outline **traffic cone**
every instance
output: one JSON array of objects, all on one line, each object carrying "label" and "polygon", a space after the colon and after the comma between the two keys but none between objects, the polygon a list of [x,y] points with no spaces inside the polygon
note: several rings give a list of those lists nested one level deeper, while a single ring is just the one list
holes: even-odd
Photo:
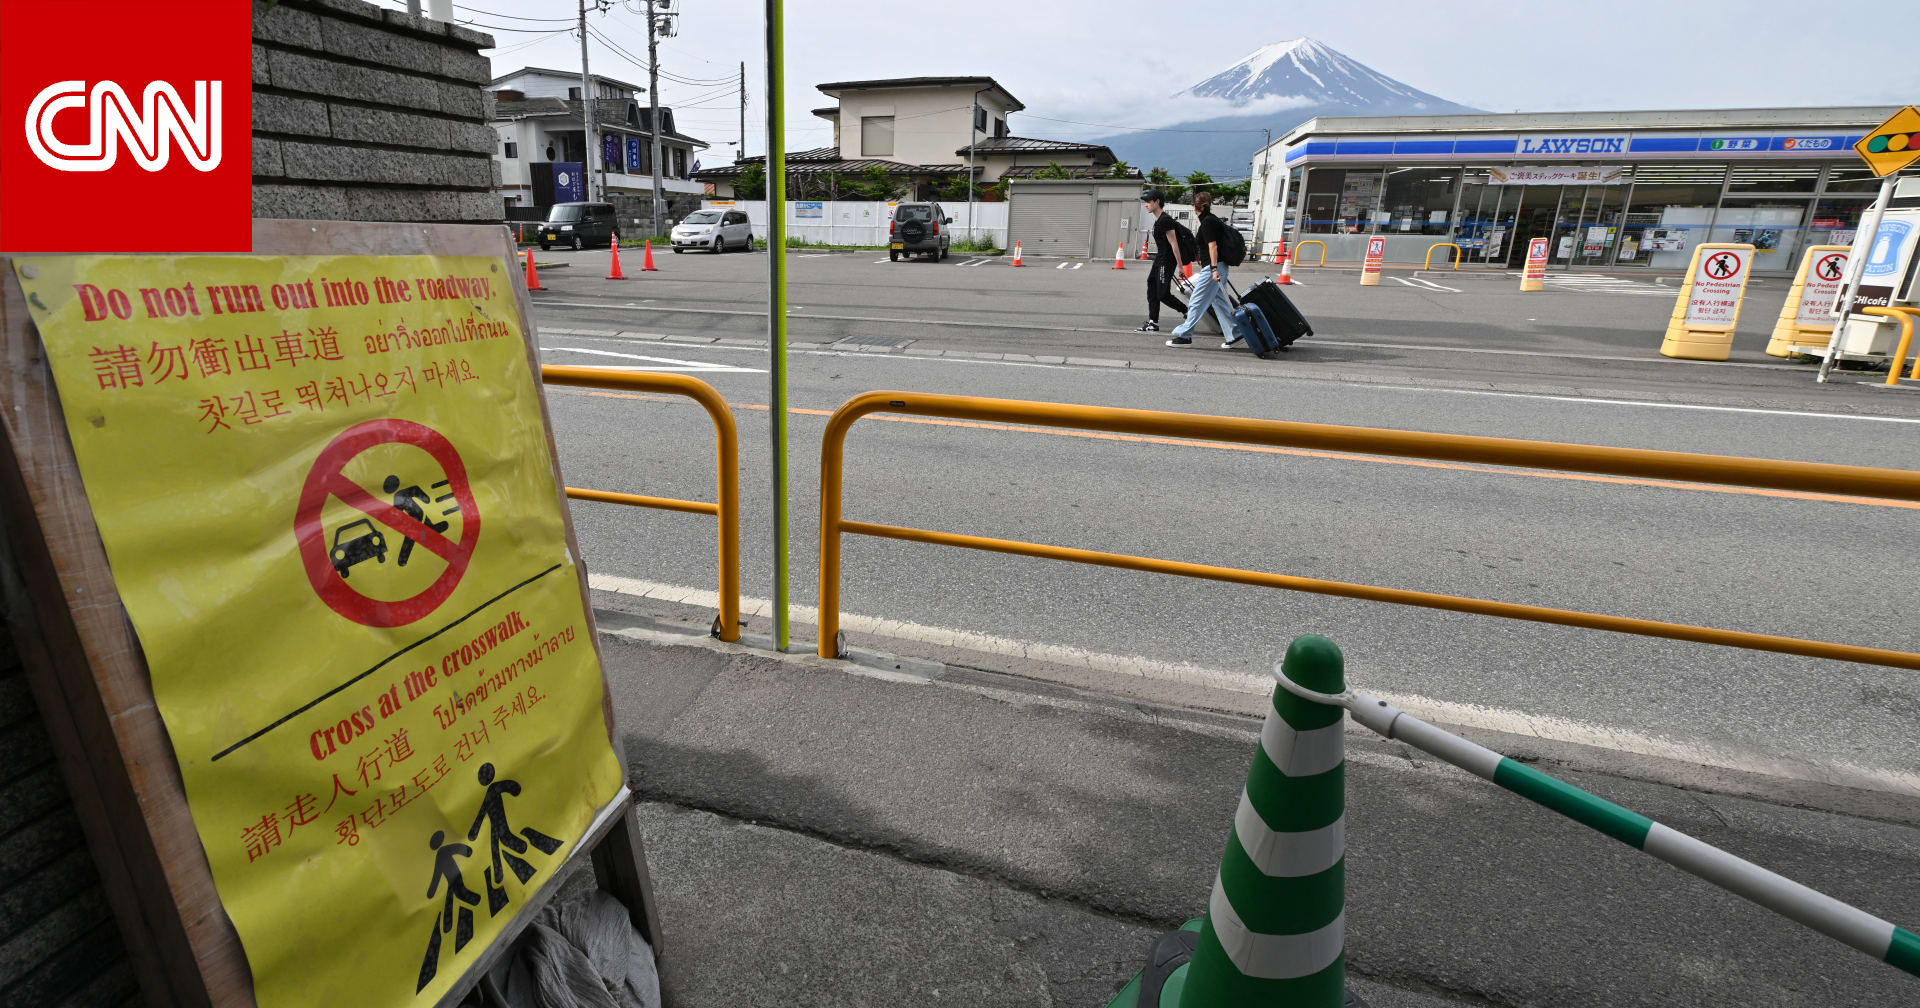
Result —
[{"label": "traffic cone", "polygon": [[1116,246],[1116,252],[1113,269],[1118,270],[1125,270],[1124,247],[1124,242]]},{"label": "traffic cone", "polygon": [[1277,246],[1274,255],[1273,263],[1277,265],[1283,264],[1286,260],[1285,241],[1280,241]]},{"label": "traffic cone", "polygon": [[[1156,941],[1147,966],[1110,1003],[1110,1008],[1221,1008],[1245,1005],[1287,1005],[1293,1008],[1338,1008],[1358,1002],[1346,998],[1344,953],[1345,853],[1344,710],[1338,706],[1307,700],[1284,688],[1274,691],[1204,918]],[[1343,658],[1337,646],[1324,636],[1308,635],[1295,638],[1274,674],[1311,691],[1335,695],[1344,691]]]},{"label": "traffic cone", "polygon": [[1149,239],[1143,235],[1142,244],[1137,258],[1141,260],[1145,260],[1149,258]]},{"label": "traffic cone", "polygon": [[1281,262],[1282,268],[1281,272],[1276,282],[1281,285],[1289,285],[1293,284],[1291,268],[1291,257],[1283,255]]},{"label": "traffic cone", "polygon": [[525,250],[525,282],[528,290],[542,290],[546,289],[540,284],[533,256],[533,250],[530,248]]},{"label": "traffic cone", "polygon": [[1021,243],[1016,240],[1013,252],[1013,258],[1010,266],[1017,267],[1023,266],[1022,257],[1022,250]]},{"label": "traffic cone", "polygon": [[610,271],[606,279],[612,280],[619,279],[625,279],[621,269],[618,239],[617,235],[612,237],[610,248],[611,254]]},{"label": "traffic cone", "polygon": [[651,252],[651,243],[649,238],[645,244],[642,271],[656,271]]}]

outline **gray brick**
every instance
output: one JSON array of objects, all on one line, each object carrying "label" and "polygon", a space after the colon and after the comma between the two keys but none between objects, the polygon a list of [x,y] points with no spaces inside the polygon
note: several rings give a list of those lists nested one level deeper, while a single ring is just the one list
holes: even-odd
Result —
[{"label": "gray brick", "polygon": [[324,137],[331,134],[326,104],[315,100],[255,92],[253,99],[253,129],[262,132],[317,136]]},{"label": "gray brick", "polygon": [[253,6],[252,33],[254,39],[311,49],[318,48],[320,44],[319,18],[312,13],[279,5],[270,5],[256,0]]},{"label": "gray brick", "polygon": [[416,221],[433,219],[428,212],[428,197],[433,194],[416,190],[353,189],[348,191],[348,217],[357,220],[393,221]]},{"label": "gray brick", "polygon": [[446,33],[449,38],[467,43],[477,49],[490,49],[495,47],[495,38],[490,34],[457,24],[448,24],[446,28]]},{"label": "gray brick", "polygon": [[503,212],[501,199],[490,192],[462,192],[438,194],[444,198],[443,213],[438,219],[482,221],[499,221]]},{"label": "gray brick", "polygon": [[473,185],[470,163],[485,164],[476,159],[420,152],[338,147],[311,143],[288,141],[281,146],[287,178],[328,182],[341,181],[448,186]]},{"label": "gray brick", "polygon": [[389,28],[429,35],[444,35],[446,31],[446,24],[424,16],[413,16],[401,11],[382,8],[381,13],[384,22]]},{"label": "gray brick", "polygon": [[491,60],[475,52],[443,45],[439,51],[440,66],[439,71],[442,76],[484,85],[492,80]]},{"label": "gray brick", "polygon": [[443,83],[438,85],[440,93],[438,108],[450,116],[467,119],[478,122],[483,120],[485,112],[481,89],[474,86]]},{"label": "gray brick", "polygon": [[294,53],[274,52],[268,55],[271,73],[271,84],[282,89],[361,100],[399,107],[434,109],[440,105],[439,85],[426,79],[385,71],[336,63],[322,58]]},{"label": "gray brick", "polygon": [[271,83],[267,51],[261,46],[255,44],[252,48],[252,83],[258,85]]},{"label": "gray brick", "polygon": [[450,141],[450,131],[454,124],[442,118],[405,112],[343,105],[331,105],[328,110],[332,136],[338,139],[389,145],[446,148]]},{"label": "gray brick", "polygon": [[463,187],[489,189],[493,187],[495,179],[494,163],[489,159],[467,158],[455,169],[453,177],[448,184]]},{"label": "gray brick", "polygon": [[449,121],[449,138],[447,144],[449,150],[484,154],[490,157],[501,150],[501,136],[493,127],[482,123],[472,123]]},{"label": "gray brick", "polygon": [[256,184],[253,188],[253,213],[254,217],[286,219],[350,219],[345,189],[335,186],[310,186],[271,184]]},{"label": "gray brick", "polygon": [[[407,70],[438,73],[441,62],[441,46],[430,40],[407,34],[399,34],[385,27],[350,21],[329,18],[319,22],[320,48],[329,53],[374,62]],[[425,20],[408,18],[402,13],[402,20]]]},{"label": "gray brick", "polygon": [[255,138],[252,141],[252,173],[256,176],[278,177],[284,174],[279,143],[275,141]]},{"label": "gray brick", "polygon": [[299,0],[302,6],[317,7],[350,17],[381,23],[383,8],[366,0]]}]

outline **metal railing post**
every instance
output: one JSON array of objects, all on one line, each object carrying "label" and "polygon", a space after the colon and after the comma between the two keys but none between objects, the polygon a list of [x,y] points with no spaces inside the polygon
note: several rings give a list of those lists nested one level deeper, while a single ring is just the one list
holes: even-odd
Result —
[{"label": "metal railing post", "polygon": [[[1884,384],[1888,386],[1898,386],[1900,374],[1907,357],[1913,337],[1913,321],[1915,316],[1920,316],[1920,309],[1897,307],[1864,307],[1856,310],[1860,313],[1894,318],[1900,326],[1900,337],[1889,367],[1888,375]],[[1920,358],[1916,358],[1915,375],[1920,377]]]},{"label": "metal railing post", "polygon": [[738,434],[730,406],[712,385],[691,376],[657,372],[631,372],[579,366],[545,365],[541,369],[542,382],[612,390],[652,391],[685,396],[702,405],[714,423],[716,442],[716,500],[714,504],[567,487],[568,497],[683,512],[714,514],[718,520],[718,575],[719,609],[716,632],[721,641],[736,642],[740,634]]},{"label": "metal railing post", "polygon": [[1327,254],[1327,247],[1324,241],[1316,240],[1306,240],[1296,243],[1294,254],[1294,261],[1298,263],[1302,250],[1309,245],[1316,245],[1320,247],[1320,258],[1315,267],[1324,266]]},{"label": "metal railing post", "polygon": [[1460,267],[1461,249],[1459,245],[1449,242],[1432,244],[1427,251],[1425,261],[1423,265],[1423,272],[1431,269],[1431,257],[1434,250],[1444,247],[1453,249],[1452,262],[1453,269],[1457,271]]}]

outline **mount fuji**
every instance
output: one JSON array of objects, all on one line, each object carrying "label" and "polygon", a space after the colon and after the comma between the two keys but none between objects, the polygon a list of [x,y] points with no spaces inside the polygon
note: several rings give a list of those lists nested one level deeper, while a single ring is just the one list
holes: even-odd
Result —
[{"label": "mount fuji", "polygon": [[1220,108],[1220,115],[1163,125],[1163,129],[1193,132],[1133,132],[1093,140],[1111,147],[1120,159],[1142,170],[1159,165],[1180,177],[1196,169],[1224,179],[1247,177],[1253,155],[1264,141],[1258,130],[1271,129],[1276,140],[1286,130],[1317,116],[1430,115],[1481,112],[1403,84],[1313,39],[1301,37],[1261,47],[1225,69],[1170,97],[1169,109]]}]

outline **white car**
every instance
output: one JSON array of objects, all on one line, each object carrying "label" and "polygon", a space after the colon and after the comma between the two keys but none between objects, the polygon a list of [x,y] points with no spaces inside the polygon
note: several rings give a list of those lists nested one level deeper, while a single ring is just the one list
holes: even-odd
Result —
[{"label": "white car", "polygon": [[670,236],[674,253],[678,253],[690,248],[707,250],[717,253],[733,249],[751,250],[753,241],[749,219],[744,212],[735,210],[703,209],[690,214],[671,230]]}]

